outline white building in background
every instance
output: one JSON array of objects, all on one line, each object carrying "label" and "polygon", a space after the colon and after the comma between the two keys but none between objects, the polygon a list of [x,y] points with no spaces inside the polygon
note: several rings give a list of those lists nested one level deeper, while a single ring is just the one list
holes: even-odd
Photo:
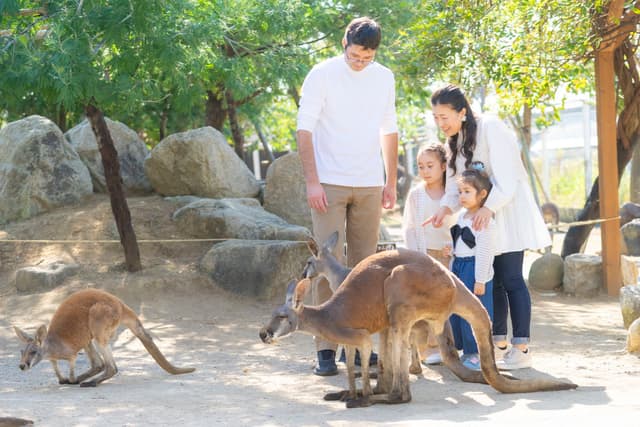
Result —
[{"label": "white building in background", "polygon": [[547,128],[539,130],[535,127],[532,131],[532,143],[530,152],[532,159],[538,158],[542,160],[542,169],[539,174],[543,187],[548,195],[549,189],[552,160],[560,157],[564,159],[573,159],[582,158],[585,170],[585,198],[587,198],[594,180],[593,165],[593,159],[597,157],[597,133],[596,110],[594,104],[589,101],[582,101],[573,103],[560,112],[560,121]]}]

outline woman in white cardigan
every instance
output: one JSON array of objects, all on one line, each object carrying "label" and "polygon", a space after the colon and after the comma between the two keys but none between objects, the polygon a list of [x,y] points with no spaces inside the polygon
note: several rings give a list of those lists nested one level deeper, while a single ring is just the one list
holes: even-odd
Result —
[{"label": "woman in white cardigan", "polygon": [[541,249],[551,245],[550,237],[539,209],[534,199],[520,155],[518,144],[514,134],[499,118],[488,116],[475,117],[469,103],[461,89],[452,84],[435,91],[431,99],[435,122],[448,139],[449,158],[445,194],[441,201],[441,207],[435,215],[427,220],[424,224],[431,222],[435,227],[442,226],[444,217],[460,209],[455,177],[470,166],[471,162],[482,162],[493,183],[493,187],[484,205],[476,214],[473,220],[473,227],[478,230],[486,227],[490,218],[495,217],[498,230],[497,252],[494,263],[494,317],[493,332],[495,345],[502,350],[507,348],[507,320],[509,312],[513,329],[511,347],[497,363],[500,369],[519,369],[531,366],[531,356],[528,346],[530,339],[531,299],[522,274],[522,268],[525,249]]}]

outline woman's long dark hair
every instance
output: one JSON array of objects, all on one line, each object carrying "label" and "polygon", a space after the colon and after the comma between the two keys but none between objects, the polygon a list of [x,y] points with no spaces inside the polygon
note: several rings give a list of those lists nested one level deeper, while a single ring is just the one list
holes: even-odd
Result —
[{"label": "woman's long dark hair", "polygon": [[477,123],[472,111],[469,103],[461,89],[459,87],[450,84],[435,91],[431,98],[431,102],[432,106],[441,105],[447,105],[459,113],[463,108],[466,109],[465,121],[463,121],[461,130],[463,139],[462,147],[458,150],[457,144],[458,134],[452,136],[448,138],[448,143],[451,153],[451,157],[449,161],[449,167],[453,170],[454,176],[457,172],[455,163],[459,151],[465,156],[465,168],[469,168],[473,157],[473,152],[476,146],[477,130]]}]

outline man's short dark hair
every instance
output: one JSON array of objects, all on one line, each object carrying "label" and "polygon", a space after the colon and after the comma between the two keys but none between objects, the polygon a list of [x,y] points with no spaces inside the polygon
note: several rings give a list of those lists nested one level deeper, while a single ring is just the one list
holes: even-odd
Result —
[{"label": "man's short dark hair", "polygon": [[352,20],[347,27],[345,32],[346,46],[355,45],[359,45],[365,48],[374,50],[378,48],[381,40],[381,28],[373,19],[366,17],[360,17]]}]

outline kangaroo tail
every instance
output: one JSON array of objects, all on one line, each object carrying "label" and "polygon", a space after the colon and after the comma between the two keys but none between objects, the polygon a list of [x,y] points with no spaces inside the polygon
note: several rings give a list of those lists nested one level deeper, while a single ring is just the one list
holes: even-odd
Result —
[{"label": "kangaroo tail", "polygon": [[156,345],[151,336],[143,326],[140,320],[130,308],[129,313],[125,314],[123,323],[125,323],[137,338],[141,341],[143,345],[159,366],[169,373],[174,375],[194,372],[196,368],[180,368],[173,365],[167,360]]},{"label": "kangaroo tail", "polygon": [[534,379],[520,380],[504,376],[498,371],[495,361],[494,347],[492,337],[491,321],[487,312],[480,302],[464,285],[461,281],[456,280],[457,290],[453,309],[454,313],[459,315],[469,322],[471,326],[478,345],[480,356],[482,373],[487,382],[494,388],[503,393],[520,393],[546,391],[568,390],[577,388],[576,384],[553,379]]}]

